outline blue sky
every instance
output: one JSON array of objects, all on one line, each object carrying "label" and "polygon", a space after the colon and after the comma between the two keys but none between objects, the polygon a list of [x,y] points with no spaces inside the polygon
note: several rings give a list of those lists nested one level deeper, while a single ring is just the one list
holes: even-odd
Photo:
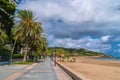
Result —
[{"label": "blue sky", "polygon": [[22,0],[18,6],[17,9],[21,10],[22,9],[28,9],[33,11],[38,17],[38,21],[42,22],[42,27],[43,27],[46,34],[47,39],[49,47],[60,46],[58,47],[75,48],[84,48],[90,50],[101,52],[117,56],[120,56],[120,35],[119,37],[120,31],[120,0],[61,0]]}]

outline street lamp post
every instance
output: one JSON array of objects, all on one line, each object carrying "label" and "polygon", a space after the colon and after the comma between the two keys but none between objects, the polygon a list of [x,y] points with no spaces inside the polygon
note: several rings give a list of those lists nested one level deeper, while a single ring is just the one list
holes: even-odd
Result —
[{"label": "street lamp post", "polygon": [[12,64],[12,54],[10,54],[9,64]]},{"label": "street lamp post", "polygon": [[55,51],[54,55],[55,61],[54,59],[54,64],[56,67],[56,48],[55,46]]},{"label": "street lamp post", "polygon": [[12,50],[10,55],[9,64],[12,64],[12,56],[14,49],[13,50],[13,45],[11,44],[10,43]]}]

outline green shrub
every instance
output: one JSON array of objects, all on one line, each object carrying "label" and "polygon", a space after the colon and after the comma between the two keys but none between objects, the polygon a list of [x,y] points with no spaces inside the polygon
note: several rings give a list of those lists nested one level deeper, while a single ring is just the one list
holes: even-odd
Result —
[{"label": "green shrub", "polygon": [[7,48],[2,48],[4,49],[0,49],[0,61],[9,61],[11,54],[11,50]]},{"label": "green shrub", "polygon": [[68,60],[71,62],[76,62],[76,58],[74,57],[72,57]]},{"label": "green shrub", "polygon": [[71,53],[70,55],[70,53],[65,53],[65,57],[70,58]]},{"label": "green shrub", "polygon": [[73,58],[73,62],[76,62],[76,58],[74,56]]},{"label": "green shrub", "polygon": [[31,64],[35,62],[31,61],[30,62],[28,61],[24,62],[15,62],[12,64],[22,64],[20,65],[26,64],[24,65],[28,64]]},{"label": "green shrub", "polygon": [[24,54],[13,54],[12,57],[14,59],[19,59],[23,58]]}]

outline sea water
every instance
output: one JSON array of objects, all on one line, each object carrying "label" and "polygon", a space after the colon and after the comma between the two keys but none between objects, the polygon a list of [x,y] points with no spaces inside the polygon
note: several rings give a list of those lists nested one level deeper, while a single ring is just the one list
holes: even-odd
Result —
[{"label": "sea water", "polygon": [[114,61],[120,61],[120,57],[115,57],[117,58],[97,58],[97,60],[103,60]]}]

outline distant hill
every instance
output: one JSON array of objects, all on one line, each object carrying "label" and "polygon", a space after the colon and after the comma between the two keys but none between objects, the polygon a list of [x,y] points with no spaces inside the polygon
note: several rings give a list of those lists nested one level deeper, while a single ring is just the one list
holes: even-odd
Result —
[{"label": "distant hill", "polygon": [[67,54],[69,53],[71,55],[86,56],[93,56],[106,57],[112,57],[112,56],[102,53],[92,51],[84,49],[84,48],[77,49],[73,48],[69,48],[57,47],[49,47],[48,50],[49,54],[50,54],[54,52],[59,53],[57,52]]}]

